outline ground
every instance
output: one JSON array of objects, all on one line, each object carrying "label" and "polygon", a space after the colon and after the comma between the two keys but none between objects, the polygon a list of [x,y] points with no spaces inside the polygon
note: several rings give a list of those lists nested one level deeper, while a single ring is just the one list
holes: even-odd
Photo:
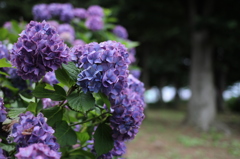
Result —
[{"label": "ground", "polygon": [[195,129],[189,126],[185,126],[182,122],[184,118],[185,113],[184,111],[153,109],[147,109],[146,112],[146,118],[141,126],[140,130],[135,139],[127,143],[127,152],[124,157],[128,159],[240,159],[240,114],[234,115],[230,113],[221,114],[216,117],[223,122],[228,124],[231,129],[231,135],[228,135],[222,132],[219,132],[213,129],[209,132],[202,132]]}]

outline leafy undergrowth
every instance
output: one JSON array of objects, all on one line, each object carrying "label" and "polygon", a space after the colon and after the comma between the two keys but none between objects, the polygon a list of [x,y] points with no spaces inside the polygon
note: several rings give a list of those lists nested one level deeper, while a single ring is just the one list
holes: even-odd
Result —
[{"label": "leafy undergrowth", "polygon": [[232,131],[231,135],[226,135],[222,132],[218,132],[213,129],[208,132],[202,132],[195,129],[191,127],[182,124],[184,118],[185,112],[181,111],[154,109],[155,110],[148,109],[146,112],[146,118],[143,123],[140,129],[138,134],[135,139],[127,144],[127,153],[124,158],[131,159],[198,159],[240,159],[240,115],[224,114],[218,115],[218,118],[228,124]]}]

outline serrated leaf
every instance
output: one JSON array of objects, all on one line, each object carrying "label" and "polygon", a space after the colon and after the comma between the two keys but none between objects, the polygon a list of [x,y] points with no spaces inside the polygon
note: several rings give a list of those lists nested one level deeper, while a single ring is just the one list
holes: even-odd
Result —
[{"label": "serrated leaf", "polygon": [[65,93],[64,89],[57,85],[54,85],[54,87],[55,91],[50,91],[52,90],[45,89],[45,84],[40,84],[35,88],[36,89],[32,91],[34,92],[32,92],[35,97],[44,98],[49,98],[55,101],[61,101],[66,99],[66,91]]},{"label": "serrated leaf", "polygon": [[12,67],[12,65],[11,64],[7,62],[6,58],[2,58],[1,60],[0,58],[0,68],[5,67]]},{"label": "serrated leaf", "polygon": [[71,79],[76,82],[77,81],[77,77],[80,72],[80,69],[76,67],[76,65],[72,62],[67,63],[69,64],[62,64],[63,68],[68,72]]},{"label": "serrated leaf", "polygon": [[69,88],[75,84],[75,81],[71,79],[69,73],[63,68],[58,68],[55,72],[55,73],[57,80],[69,87]]},{"label": "serrated leaf", "polygon": [[90,139],[90,137],[88,133],[86,132],[77,132],[77,136],[79,141],[80,141],[81,145],[85,144],[84,143]]},{"label": "serrated leaf", "polygon": [[47,109],[42,110],[42,112],[47,119],[47,121],[48,125],[53,126],[54,126],[55,123],[61,121],[63,116],[64,110],[63,111],[62,107],[59,107],[55,106]]},{"label": "serrated leaf", "polygon": [[57,126],[55,130],[54,136],[57,138],[57,142],[62,146],[69,146],[74,145],[77,141],[77,136],[75,132],[73,130],[67,123],[66,121],[60,121],[56,123],[56,127]]},{"label": "serrated leaf", "polygon": [[112,137],[112,130],[110,126],[104,123],[100,123],[102,124],[99,124],[94,134],[94,147],[97,153],[97,156],[99,156],[103,154],[108,153],[111,149],[112,151],[112,149],[114,145],[114,141]]},{"label": "serrated leaf", "polygon": [[12,108],[8,111],[8,115],[9,117],[14,119],[14,118],[18,117],[18,115],[26,111],[26,108]]},{"label": "serrated leaf", "polygon": [[6,151],[8,152],[12,151],[17,147],[14,145],[7,145],[3,143],[0,143],[0,148],[1,148]]},{"label": "serrated leaf", "polygon": [[70,107],[73,109],[77,111],[81,111],[85,112],[94,107],[95,105],[95,101],[91,93],[86,93],[86,94],[82,92],[80,93],[75,92],[73,93],[67,97],[68,102]]},{"label": "serrated leaf", "polygon": [[29,111],[36,115],[37,113],[37,104],[38,103],[30,102],[26,110],[27,111]]}]

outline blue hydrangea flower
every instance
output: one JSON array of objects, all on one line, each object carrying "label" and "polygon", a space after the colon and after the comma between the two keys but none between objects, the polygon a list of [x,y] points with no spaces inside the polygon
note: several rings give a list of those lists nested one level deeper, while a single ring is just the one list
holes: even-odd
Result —
[{"label": "blue hydrangea flower", "polygon": [[90,16],[92,17],[88,17],[85,23],[85,26],[89,29],[93,31],[97,31],[102,30],[104,26],[103,19],[101,17],[95,16]]},{"label": "blue hydrangea flower", "polygon": [[51,19],[51,15],[48,9],[48,5],[46,4],[38,4],[34,6],[32,10],[33,16],[34,16],[34,20],[41,20],[39,21],[47,20]]},{"label": "blue hydrangea flower", "polygon": [[47,145],[51,150],[58,151],[59,149],[59,145],[56,141],[56,139],[53,135],[54,131],[46,122],[46,117],[45,119],[42,113],[39,113],[36,118],[31,112],[28,111],[24,114],[22,114],[18,117],[20,117],[19,122],[14,124],[11,133],[8,137],[8,141],[11,142],[15,142],[17,146],[17,150],[22,147],[26,147],[35,143],[42,143]]},{"label": "blue hydrangea flower", "polygon": [[27,147],[23,148],[19,148],[19,152],[14,156],[18,159],[28,159],[32,158],[37,159],[60,159],[61,155],[55,151],[51,150],[48,145],[41,143],[35,143],[31,145],[30,145]]},{"label": "blue hydrangea flower", "polygon": [[84,70],[78,75],[78,80],[77,84],[81,86],[84,92],[97,92],[101,91],[107,95],[118,95],[123,88],[127,86],[128,66],[130,62],[127,50],[123,44],[113,41],[106,41],[108,42],[103,42],[99,44],[95,42],[88,44],[75,46],[71,51],[72,60],[77,63],[75,64]]},{"label": "blue hydrangea flower", "polygon": [[128,33],[126,29],[122,26],[120,25],[119,25],[115,26],[115,28],[113,29],[113,33],[118,37],[125,39],[129,38],[128,37]]},{"label": "blue hydrangea flower", "polygon": [[60,16],[62,9],[62,4],[60,3],[51,3],[48,5],[48,9],[50,13],[53,17],[58,16]]},{"label": "blue hydrangea flower", "polygon": [[10,60],[10,55],[6,45],[4,45],[0,40],[0,59],[5,58],[9,60]]},{"label": "blue hydrangea flower", "polygon": [[74,12],[74,16],[80,19],[86,19],[87,15],[87,13],[86,9],[82,8],[75,8],[73,12]]},{"label": "blue hydrangea flower", "polygon": [[23,30],[18,39],[17,43],[15,43],[12,50],[11,61],[13,65],[17,67],[19,75],[24,79],[29,79],[34,81],[38,81],[44,76],[46,72],[53,71],[60,67],[62,63],[67,63],[68,59],[69,48],[67,46],[59,36],[56,31],[55,28],[50,26],[47,22],[43,21],[42,23],[31,21],[27,26],[25,30]]},{"label": "blue hydrangea flower", "polygon": [[101,7],[97,5],[91,5],[93,6],[89,6],[89,8],[87,10],[87,16],[90,17],[95,16],[99,17],[103,17],[104,15],[104,13],[102,7]]},{"label": "blue hydrangea flower", "polygon": [[62,4],[61,8],[60,19],[61,21],[69,23],[74,17],[73,6],[69,3],[64,3],[66,4]]},{"label": "blue hydrangea flower", "polygon": [[137,69],[132,69],[131,71],[130,69],[130,74],[132,74],[135,78],[139,79],[141,75],[141,70]]},{"label": "blue hydrangea flower", "polygon": [[62,24],[58,26],[57,30],[61,38],[66,42],[73,43],[73,42],[75,38],[75,31],[73,27],[71,25],[67,24]]},{"label": "blue hydrangea flower", "polygon": [[136,49],[134,48],[130,48],[132,49],[128,49],[129,55],[129,56],[131,63],[137,62],[136,61],[136,56],[135,58],[136,53]]},{"label": "blue hydrangea flower", "polygon": [[57,29],[59,25],[60,24],[56,21],[54,20],[50,20],[46,22],[49,23],[53,28],[54,26],[56,30]]},{"label": "blue hydrangea flower", "polygon": [[77,45],[84,45],[86,43],[84,41],[80,39],[76,39],[76,41],[75,39],[72,45],[74,46]]},{"label": "blue hydrangea flower", "polygon": [[4,102],[2,98],[0,96],[0,122],[4,122],[6,119],[7,115],[6,108],[4,106]]}]

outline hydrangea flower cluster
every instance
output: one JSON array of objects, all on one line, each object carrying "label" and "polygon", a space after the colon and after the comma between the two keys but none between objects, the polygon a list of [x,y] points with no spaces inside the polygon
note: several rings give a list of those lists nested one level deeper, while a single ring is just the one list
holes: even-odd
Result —
[{"label": "hydrangea flower cluster", "polygon": [[36,20],[40,20],[40,21],[44,20],[48,20],[52,17],[48,9],[48,5],[44,4],[38,4],[34,6],[32,10],[33,16],[34,14],[34,19]]},{"label": "hydrangea flower cluster", "polygon": [[10,21],[8,21],[3,24],[3,28],[7,29],[8,31],[12,31],[12,25]]},{"label": "hydrangea flower cluster", "polygon": [[21,33],[18,39],[17,43],[14,44],[12,51],[11,61],[13,65],[17,67],[19,75],[24,79],[29,79],[35,81],[39,81],[45,74],[47,72],[56,70],[63,63],[67,63],[68,59],[69,48],[67,46],[59,36],[56,31],[55,28],[50,26],[47,22],[43,21],[42,23],[31,21],[27,26],[25,30]]},{"label": "hydrangea flower cluster", "polygon": [[135,78],[139,79],[141,75],[141,70],[137,69],[132,69],[131,71],[130,69],[130,74],[132,74]]},{"label": "hydrangea flower cluster", "polygon": [[58,26],[57,30],[61,38],[66,42],[73,43],[73,42],[75,38],[75,33],[74,29],[71,25],[67,24],[62,24]]},{"label": "hydrangea flower cluster", "polygon": [[17,150],[22,147],[26,147],[31,145],[35,143],[41,143],[45,144],[52,150],[57,152],[59,148],[59,144],[57,142],[56,144],[56,139],[53,135],[54,131],[46,122],[46,117],[45,119],[42,113],[39,113],[36,118],[31,112],[28,111],[24,114],[22,114],[18,117],[20,117],[19,122],[14,124],[12,130],[11,134],[8,137],[9,142],[12,142],[12,139],[17,145]]},{"label": "hydrangea flower cluster", "polygon": [[120,25],[119,25],[115,26],[115,28],[113,30],[113,32],[117,37],[121,38],[126,39],[128,38],[128,33],[126,29],[122,26]]},{"label": "hydrangea flower cluster", "polygon": [[55,84],[59,83],[59,81],[57,79],[54,71],[50,72],[47,72],[44,77],[42,81],[47,83],[53,86]]},{"label": "hydrangea flower cluster", "polygon": [[74,12],[74,16],[80,19],[86,19],[87,15],[87,13],[86,9],[82,8],[76,8],[72,11]]},{"label": "hydrangea flower cluster", "polygon": [[30,145],[27,147],[23,148],[19,148],[19,152],[14,156],[18,158],[16,159],[28,159],[32,158],[39,159],[60,159],[61,156],[55,151],[50,149],[48,145],[41,143],[37,143]]},{"label": "hydrangea flower cluster", "polygon": [[0,40],[0,59],[5,58],[9,60],[10,60],[10,55],[6,45],[4,45]]},{"label": "hydrangea flower cluster", "polygon": [[104,26],[103,19],[102,19],[104,15],[103,9],[99,6],[97,5],[94,5],[90,6],[87,10],[87,18],[85,24],[87,28],[93,31],[95,31],[102,30]]},{"label": "hydrangea flower cluster", "polygon": [[42,102],[43,106],[44,109],[52,107],[57,105],[61,102],[57,101],[53,101],[49,98],[42,98]]},{"label": "hydrangea flower cluster", "polygon": [[80,85],[85,93],[89,91],[92,92],[99,92],[99,91],[103,92],[107,95],[113,95],[117,96],[123,87],[125,87],[127,83],[128,70],[128,66],[130,62],[128,58],[128,53],[125,47],[120,43],[113,41],[108,41],[97,44],[99,43],[94,42],[89,44],[83,45],[78,45],[73,48],[71,52],[72,58],[78,67],[83,68],[83,70],[78,76],[78,80],[77,84]]},{"label": "hydrangea flower cluster", "polygon": [[6,119],[7,115],[6,108],[4,106],[4,102],[2,98],[0,96],[0,122],[4,122]]}]

